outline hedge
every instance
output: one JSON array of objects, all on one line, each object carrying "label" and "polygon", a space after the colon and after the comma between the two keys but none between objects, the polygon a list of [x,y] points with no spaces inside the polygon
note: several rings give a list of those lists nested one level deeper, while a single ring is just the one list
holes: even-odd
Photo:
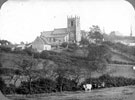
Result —
[{"label": "hedge", "polygon": [[[107,74],[103,75],[98,78],[89,78],[85,80],[82,84],[87,83],[95,84],[100,85],[104,82],[105,83],[105,87],[118,87],[122,86],[135,85],[135,79],[131,78],[126,78],[121,76],[117,77],[112,77]],[[96,88],[98,88],[97,86]]]},{"label": "hedge", "polygon": [[[89,83],[92,84],[92,89],[102,88],[97,86],[101,86],[103,82],[105,83],[105,87],[103,88],[108,87],[118,87],[122,86],[135,85],[135,79],[122,77],[113,77],[106,74],[104,75],[103,75],[98,78],[89,78],[87,79],[82,83],[78,86],[75,80],[68,79],[63,77],[57,77],[57,79],[55,80],[53,80],[45,78],[40,78],[36,80],[32,81],[31,86],[31,92],[32,94],[47,93],[57,92],[68,91],[78,91],[83,90],[83,84]],[[11,85],[10,87],[6,87],[4,90],[4,93],[7,94],[11,94],[15,93],[20,94],[30,94],[29,87],[29,83],[27,82],[22,82],[20,87],[16,88],[15,87]]]}]

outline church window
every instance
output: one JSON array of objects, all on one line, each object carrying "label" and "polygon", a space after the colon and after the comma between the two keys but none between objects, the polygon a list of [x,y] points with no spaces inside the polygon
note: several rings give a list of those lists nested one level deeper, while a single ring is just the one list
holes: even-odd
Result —
[{"label": "church window", "polygon": [[71,26],[73,26],[73,21],[71,21]]}]

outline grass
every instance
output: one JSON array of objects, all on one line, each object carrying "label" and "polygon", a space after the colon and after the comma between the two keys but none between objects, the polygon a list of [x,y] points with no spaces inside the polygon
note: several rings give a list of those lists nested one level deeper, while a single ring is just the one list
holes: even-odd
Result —
[{"label": "grass", "polygon": [[122,100],[124,98],[128,98],[132,95],[135,94],[135,86],[127,86],[125,87],[118,87],[108,88],[93,90],[90,92],[81,91],[75,92],[70,92],[54,93],[41,95],[39,94],[38,96],[32,95],[31,97],[25,96],[26,97],[22,96],[23,97],[14,95],[9,97],[7,97],[13,100]]},{"label": "grass", "polygon": [[[108,73],[113,76],[122,76],[130,78],[134,78],[135,77],[135,73],[132,68],[132,65],[126,65],[122,64],[124,65],[116,64],[109,64],[107,67],[107,69],[104,73]],[[2,60],[1,58],[3,65],[3,67],[6,68],[13,68],[13,70],[16,66],[13,64],[12,59],[19,60],[15,58],[20,55],[18,54],[4,53],[6,54],[2,54]],[[113,53],[112,56],[112,60],[120,61],[125,62],[132,62],[131,60],[125,57],[122,57],[124,56],[116,53]],[[79,56],[83,55],[83,53],[84,51],[80,49],[79,49],[73,54],[76,55],[81,55]],[[92,73],[92,76],[97,77],[101,75],[102,73],[94,73],[96,72]]]},{"label": "grass", "polygon": [[109,64],[107,68],[107,71],[106,72],[113,76],[121,76],[129,78],[135,78],[135,72],[132,67],[134,66],[132,65],[127,65],[113,64]]}]

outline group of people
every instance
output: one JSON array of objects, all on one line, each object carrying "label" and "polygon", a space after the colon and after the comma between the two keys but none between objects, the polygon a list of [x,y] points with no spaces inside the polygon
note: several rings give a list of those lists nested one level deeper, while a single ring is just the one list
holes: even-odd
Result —
[{"label": "group of people", "polygon": [[100,83],[102,84],[84,84],[83,87],[85,90],[86,91],[91,91],[92,88],[104,88],[105,86],[105,82]]}]

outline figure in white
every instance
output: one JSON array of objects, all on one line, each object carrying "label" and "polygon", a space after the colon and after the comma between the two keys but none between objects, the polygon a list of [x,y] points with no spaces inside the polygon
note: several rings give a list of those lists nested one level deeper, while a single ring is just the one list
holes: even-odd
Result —
[{"label": "figure in white", "polygon": [[83,87],[85,90],[86,91],[91,91],[92,87],[92,84],[84,84]]}]

